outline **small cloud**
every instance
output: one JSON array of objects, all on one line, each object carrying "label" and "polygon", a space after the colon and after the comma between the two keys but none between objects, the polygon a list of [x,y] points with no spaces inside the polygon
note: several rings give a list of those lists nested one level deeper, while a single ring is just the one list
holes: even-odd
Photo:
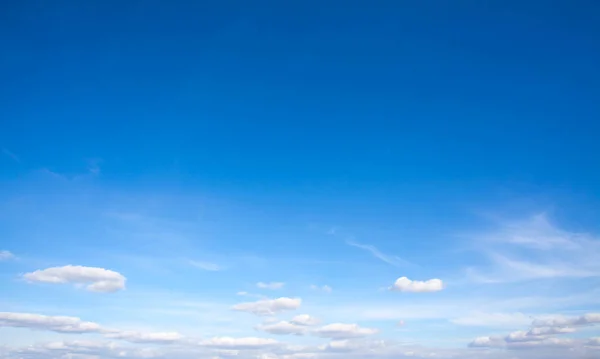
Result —
[{"label": "small cloud", "polygon": [[86,162],[88,162],[88,166],[87,168],[90,174],[95,175],[99,175],[101,171],[100,164],[102,163],[102,159],[96,158],[92,159],[90,159]]},{"label": "small cloud", "polygon": [[306,327],[291,322],[283,321],[270,324],[265,324],[257,326],[256,329],[272,334],[283,335],[303,335],[306,331]]},{"label": "small cloud", "polygon": [[284,287],[285,283],[281,282],[271,282],[269,283],[259,282],[255,285],[259,288],[262,289],[266,289],[273,290],[280,289]]},{"label": "small cloud", "polygon": [[63,284],[68,283],[76,285],[87,285],[86,289],[93,292],[110,293],[125,289],[126,278],[121,274],[117,272],[103,268],[79,266],[68,265],[61,267],[53,267],[24,274],[23,278],[30,282],[37,282],[57,284]]},{"label": "small cloud", "polygon": [[217,264],[209,262],[201,261],[195,261],[191,260],[190,262],[189,260],[189,264],[197,268],[199,268],[208,271],[219,271],[223,270],[223,268]]},{"label": "small cloud", "polygon": [[14,254],[11,252],[6,250],[2,250],[1,252],[0,250],[0,261],[8,260],[16,258]]},{"label": "small cloud", "polygon": [[168,344],[178,342],[182,340],[183,336],[176,332],[156,332],[150,333],[130,331],[120,331],[122,332],[111,333],[104,336],[114,339],[118,339],[128,341],[132,343],[144,343],[148,344],[152,343],[157,344]]},{"label": "small cloud", "polygon": [[357,324],[333,323],[335,324],[326,325],[316,330],[312,333],[320,337],[335,339],[339,339],[358,338],[376,334],[379,332],[377,329],[371,328],[365,328],[361,327]]},{"label": "small cloud", "polygon": [[250,293],[244,291],[240,291],[236,293],[236,295],[241,296],[246,296]]},{"label": "small cloud", "polygon": [[281,297],[276,299],[264,299],[254,302],[241,303],[233,306],[232,309],[238,311],[242,311],[252,313],[256,315],[263,316],[273,315],[288,310],[294,310],[300,307],[302,300],[298,298]]},{"label": "small cloud", "polygon": [[276,340],[272,339],[265,338],[247,337],[243,338],[221,337],[215,337],[198,343],[202,346],[214,348],[225,349],[259,349],[274,346],[279,344]]},{"label": "small cloud", "polygon": [[405,325],[405,321],[403,320],[401,320],[397,322],[396,325],[398,327],[403,327]]},{"label": "small cloud", "polygon": [[415,281],[411,280],[406,277],[402,277],[397,279],[393,286],[390,289],[395,291],[406,292],[424,293],[427,292],[435,292],[443,290],[444,288],[443,282],[439,279],[432,279],[425,281]]}]

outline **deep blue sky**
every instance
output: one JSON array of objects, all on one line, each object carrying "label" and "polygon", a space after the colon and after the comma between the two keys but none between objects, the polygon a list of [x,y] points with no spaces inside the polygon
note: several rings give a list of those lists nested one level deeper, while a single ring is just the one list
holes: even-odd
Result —
[{"label": "deep blue sky", "polygon": [[393,186],[399,182],[498,180],[522,180],[559,186],[581,185],[597,197],[600,174],[598,165],[600,96],[599,4],[593,1],[463,2],[432,1],[328,2],[296,1],[120,2],[24,1],[2,4],[0,27],[2,49],[1,138],[4,148],[61,172],[77,172],[82,158],[103,158],[107,180],[171,176],[194,182],[241,186],[349,183],[353,186]]},{"label": "deep blue sky", "polygon": [[[187,336],[268,336],[257,318],[230,309],[238,302],[265,297],[303,297],[301,311],[319,317],[323,324],[345,322],[380,329],[379,337],[405,340],[429,347],[466,347],[471,338],[526,329],[532,315],[579,315],[597,310],[600,264],[600,1],[148,1],[23,1],[0,1],[0,288],[7,288],[8,299],[0,298],[0,346],[63,339],[53,328],[33,334],[1,317],[3,311],[76,316],[111,327],[181,332]],[[74,275],[69,264],[84,266],[102,278],[112,269],[114,293],[90,293],[84,289],[94,281]],[[416,281],[443,280],[445,286],[427,293],[391,293],[387,289],[402,275]],[[62,285],[52,285],[43,275],[48,267],[66,276]],[[313,345],[318,340],[308,335],[291,340]],[[578,331],[573,338],[600,334],[596,331]],[[396,327],[397,320],[407,320],[407,333]],[[529,358],[555,358],[534,350]]]}]

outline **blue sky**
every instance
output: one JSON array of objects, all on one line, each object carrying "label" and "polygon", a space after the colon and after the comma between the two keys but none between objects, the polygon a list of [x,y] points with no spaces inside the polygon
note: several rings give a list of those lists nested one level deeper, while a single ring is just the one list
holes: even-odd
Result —
[{"label": "blue sky", "polygon": [[281,359],[438,357],[443,358],[591,358],[600,352],[600,161],[600,90],[599,3],[583,1],[426,2],[380,1],[197,2],[31,1],[0,4],[0,75],[0,313],[0,358],[231,358]]}]

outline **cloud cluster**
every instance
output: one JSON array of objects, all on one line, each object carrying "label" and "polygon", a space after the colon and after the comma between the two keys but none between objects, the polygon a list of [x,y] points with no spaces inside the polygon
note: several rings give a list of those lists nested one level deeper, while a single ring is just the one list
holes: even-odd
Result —
[{"label": "cloud cluster", "polygon": [[425,281],[415,281],[411,280],[406,277],[399,277],[395,282],[391,289],[391,290],[403,292],[425,293],[426,292],[435,292],[443,290],[444,286],[442,280],[438,279],[432,279]]},{"label": "cloud cluster", "polygon": [[63,284],[68,283],[76,285],[85,285],[86,289],[93,292],[110,293],[125,289],[126,278],[121,274],[117,272],[103,268],[79,266],[68,265],[61,267],[54,267],[23,274],[24,279],[30,282],[37,282],[57,284]]},{"label": "cloud cluster", "polygon": [[253,302],[238,303],[231,308],[236,311],[242,311],[252,313],[261,316],[273,315],[285,311],[298,309],[303,301],[299,298],[280,297],[276,299],[264,299]]},{"label": "cloud cluster", "polygon": [[533,321],[532,328],[526,331],[515,331],[503,336],[489,336],[479,337],[473,340],[469,345],[471,347],[503,348],[516,349],[538,347],[571,347],[577,344],[583,344],[579,341],[568,338],[557,338],[558,335],[574,333],[577,327],[585,326],[600,323],[600,314],[596,313],[589,313],[582,316],[569,318],[539,319]]},{"label": "cloud cluster", "polygon": [[85,333],[102,332],[103,328],[97,323],[83,321],[79,318],[66,316],[49,316],[37,314],[24,313],[0,312],[0,327],[18,327],[51,331],[62,333]]}]

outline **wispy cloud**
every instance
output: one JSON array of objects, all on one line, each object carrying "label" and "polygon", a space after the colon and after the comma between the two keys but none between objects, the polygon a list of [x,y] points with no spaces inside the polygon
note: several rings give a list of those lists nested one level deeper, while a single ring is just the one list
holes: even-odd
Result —
[{"label": "wispy cloud", "polygon": [[2,154],[14,161],[20,163],[21,161],[21,160],[18,155],[5,148],[2,148]]},{"label": "wispy cloud", "polygon": [[284,288],[285,284],[284,282],[273,282],[267,283],[263,282],[259,282],[256,284],[257,288],[264,289],[268,289],[272,290]]},{"label": "wispy cloud", "polygon": [[559,278],[579,278],[600,276],[600,241],[588,233],[576,233],[559,228],[549,220],[546,214],[541,213],[520,221],[500,221],[495,229],[486,233],[472,236],[472,240],[490,260],[490,265],[478,268],[472,267],[467,269],[467,276],[475,282],[490,283],[513,282],[527,280]]},{"label": "wispy cloud", "polygon": [[368,252],[373,256],[378,259],[393,266],[402,267],[411,265],[411,263],[397,256],[383,254],[379,249],[372,245],[361,244],[351,240],[347,240],[346,243],[351,246],[364,250]]},{"label": "wispy cloud", "polygon": [[15,257],[15,255],[11,252],[7,250],[1,250],[0,253],[0,261],[14,259]]},{"label": "wispy cloud", "polygon": [[224,270],[222,269],[224,268],[217,264],[210,262],[189,260],[189,264],[197,268],[199,268],[208,271],[219,271]]}]

